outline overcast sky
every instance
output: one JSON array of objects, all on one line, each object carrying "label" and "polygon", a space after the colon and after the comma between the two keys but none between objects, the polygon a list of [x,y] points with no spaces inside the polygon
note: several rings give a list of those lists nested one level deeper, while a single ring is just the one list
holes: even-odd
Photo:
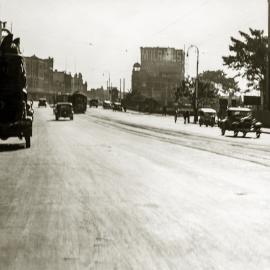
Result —
[{"label": "overcast sky", "polygon": [[[120,78],[126,78],[126,87],[130,89],[131,73],[133,64],[140,60],[140,46],[187,48],[192,44],[197,45],[200,51],[200,71],[207,70],[214,70],[222,68],[222,56],[228,54],[228,48],[230,41],[230,36],[238,36],[238,30],[246,31],[250,27],[267,31],[267,0],[150,0],[15,0],[0,0],[0,20],[6,20],[13,25],[13,31],[15,35],[21,37],[22,48],[25,56],[30,56],[34,54],[42,58],[53,57],[55,61],[54,67],[59,70],[65,70],[72,73],[77,72],[82,72],[84,78],[88,83],[89,88],[105,86],[109,72],[114,85],[118,87]],[[190,51],[190,56],[186,66],[186,74],[194,75],[195,68],[195,51]]]}]

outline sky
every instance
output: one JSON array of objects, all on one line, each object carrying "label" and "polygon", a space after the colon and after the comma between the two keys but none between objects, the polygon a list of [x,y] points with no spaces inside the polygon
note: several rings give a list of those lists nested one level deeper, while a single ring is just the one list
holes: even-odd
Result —
[{"label": "sky", "polygon": [[[233,76],[233,72],[226,70],[223,65],[222,56],[229,54],[230,36],[239,37],[238,31],[248,31],[249,27],[264,30],[267,34],[267,0],[135,0],[0,0],[0,20],[8,22],[8,27],[12,27],[14,35],[20,37],[22,50],[25,56],[35,55],[41,58],[54,57],[54,68],[58,70],[65,70],[72,73],[81,72],[88,84],[88,88],[106,87],[106,82],[109,76],[114,86],[119,86],[121,77],[126,79],[126,90],[130,89],[132,68],[135,62],[140,62],[140,47],[173,47],[179,49],[186,49],[191,45],[196,45],[199,49],[199,71],[223,69]],[[186,75],[194,76],[196,65],[196,50],[190,50],[189,57],[186,62]],[[244,88],[243,81],[239,85]]]}]

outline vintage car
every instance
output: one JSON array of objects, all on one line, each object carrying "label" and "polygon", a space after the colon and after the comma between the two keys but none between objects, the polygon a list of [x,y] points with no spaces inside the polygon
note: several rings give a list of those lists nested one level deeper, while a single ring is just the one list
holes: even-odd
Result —
[{"label": "vintage car", "polygon": [[90,107],[94,107],[98,108],[98,99],[91,99],[89,102],[89,107],[92,108]]},{"label": "vintage car", "polygon": [[122,111],[123,107],[122,109],[122,106],[120,102],[114,102],[112,105],[113,112],[114,111]]},{"label": "vintage car", "polygon": [[60,102],[56,104],[54,109],[55,119],[58,120],[62,117],[63,118],[70,118],[70,120],[73,120],[73,113],[74,115],[72,103],[66,102]]},{"label": "vintage car", "polygon": [[47,103],[46,98],[40,98],[38,102],[38,107],[43,107],[41,106],[46,107],[47,105]]},{"label": "vintage car", "polygon": [[112,108],[112,104],[111,101],[107,100],[104,100],[103,103],[103,109],[111,109]]},{"label": "vintage car", "polygon": [[259,138],[261,133],[261,131],[262,123],[258,122],[252,115],[252,113],[251,109],[242,107],[231,107],[227,109],[227,116],[219,122],[219,126],[221,130],[221,135],[225,135],[226,130],[232,131],[234,132],[234,136],[237,137],[238,133],[241,132],[244,138],[248,132],[252,132],[256,133],[256,137]]},{"label": "vintage car", "polygon": [[214,109],[210,108],[202,108],[198,110],[199,118],[199,124],[200,126],[204,125],[208,126],[208,125],[212,127],[215,125],[216,115],[216,111]]}]

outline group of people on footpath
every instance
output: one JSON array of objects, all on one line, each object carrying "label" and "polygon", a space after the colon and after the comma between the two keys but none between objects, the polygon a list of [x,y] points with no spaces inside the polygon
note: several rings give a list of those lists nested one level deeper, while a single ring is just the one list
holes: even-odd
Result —
[{"label": "group of people on footpath", "polygon": [[[190,123],[190,112],[187,110],[183,112],[184,124],[189,123]],[[175,115],[174,120],[175,118],[175,124],[177,121],[177,119],[180,115],[180,111],[178,107],[175,111]],[[165,117],[167,114],[167,107],[165,106],[163,106],[163,110],[162,113]]]},{"label": "group of people on footpath", "polygon": [[[187,110],[183,112],[184,124],[189,123],[190,123],[190,112]],[[180,114],[180,110],[177,108],[175,111],[175,124],[177,121],[177,119]]]}]

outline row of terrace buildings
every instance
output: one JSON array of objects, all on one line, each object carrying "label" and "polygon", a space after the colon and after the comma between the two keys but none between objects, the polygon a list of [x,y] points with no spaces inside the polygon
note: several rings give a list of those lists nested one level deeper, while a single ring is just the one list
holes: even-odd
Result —
[{"label": "row of terrace buildings", "polygon": [[180,87],[181,83],[184,79],[185,71],[185,53],[182,49],[153,47],[140,47],[141,57],[141,63],[136,63],[133,65],[132,78],[132,92],[135,92],[149,99],[153,99],[163,106],[168,106],[174,103],[175,99],[175,93],[177,88]]},{"label": "row of terrace buildings", "polygon": [[73,75],[64,71],[54,70],[54,59],[49,57],[50,58],[44,59],[39,58],[34,55],[30,57],[25,57],[26,70],[27,80],[27,88],[29,97],[34,100],[37,100],[42,97],[46,97],[48,101],[53,102],[56,95],[61,94],[72,93],[76,91],[87,93],[87,82],[83,82],[83,78],[81,73],[76,73]]}]

